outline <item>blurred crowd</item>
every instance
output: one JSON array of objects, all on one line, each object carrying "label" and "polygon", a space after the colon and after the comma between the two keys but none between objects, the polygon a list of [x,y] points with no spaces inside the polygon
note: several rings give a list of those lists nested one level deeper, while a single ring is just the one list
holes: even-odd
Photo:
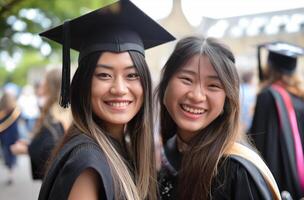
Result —
[{"label": "blurred crowd", "polygon": [[60,107],[58,103],[59,99],[61,79],[61,70],[57,69],[53,69],[46,72],[44,77],[36,85],[27,85],[21,88],[13,83],[7,83],[1,88],[0,95],[0,123],[1,158],[7,169],[6,185],[10,185],[14,183],[14,179],[19,178],[14,176],[14,169],[16,165],[17,155],[28,154],[30,158],[33,179],[42,179],[46,164],[53,148],[57,142],[61,139],[70,122],[70,118],[69,109],[65,110]]}]

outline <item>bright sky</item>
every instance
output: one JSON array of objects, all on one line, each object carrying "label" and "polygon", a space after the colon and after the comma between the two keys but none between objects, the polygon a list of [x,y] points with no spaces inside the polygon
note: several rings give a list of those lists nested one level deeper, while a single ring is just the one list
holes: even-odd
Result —
[{"label": "bright sky", "polygon": [[[216,19],[221,18],[237,16],[267,12],[285,10],[299,8],[304,8],[304,0],[181,0],[184,13],[189,22],[194,26],[198,26],[203,16]],[[153,18],[157,20],[165,17],[169,14],[172,7],[172,0],[132,0],[136,5],[145,11],[149,15]]]}]

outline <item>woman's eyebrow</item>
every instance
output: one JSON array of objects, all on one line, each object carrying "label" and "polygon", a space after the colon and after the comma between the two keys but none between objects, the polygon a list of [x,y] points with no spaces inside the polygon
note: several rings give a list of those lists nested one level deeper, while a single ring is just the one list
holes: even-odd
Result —
[{"label": "woman's eyebrow", "polygon": [[219,76],[217,75],[208,75],[207,78],[212,79],[219,80]]},{"label": "woman's eyebrow", "polygon": [[[108,69],[113,70],[114,66],[112,66],[105,64],[97,64],[96,67],[99,67]],[[125,70],[132,69],[136,67],[133,65],[129,65],[131,66],[127,66],[123,69]]]},{"label": "woman's eyebrow", "polygon": [[126,67],[125,66],[124,70],[134,69],[136,67],[134,65],[131,65]]},{"label": "woman's eyebrow", "polygon": [[190,70],[186,69],[182,69],[178,72],[180,73],[184,73],[192,75],[196,75],[197,73],[197,72]]},{"label": "woman's eyebrow", "polygon": [[99,67],[109,69],[113,69],[114,67],[109,65],[103,64],[97,64],[96,67]]}]

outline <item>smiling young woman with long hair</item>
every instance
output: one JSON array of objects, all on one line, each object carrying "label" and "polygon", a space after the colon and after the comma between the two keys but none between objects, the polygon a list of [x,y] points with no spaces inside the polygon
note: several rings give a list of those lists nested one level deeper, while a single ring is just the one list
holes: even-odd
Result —
[{"label": "smiling young woman with long hair", "polygon": [[[160,199],[265,199],[279,198],[277,187],[267,167],[256,153],[248,147],[245,137],[238,131],[239,121],[239,80],[235,65],[235,59],[229,48],[213,38],[193,37],[185,37],[179,41],[164,67],[160,83],[157,90],[158,101],[160,108],[160,132],[162,136],[164,145],[162,160],[162,167],[159,175]],[[252,162],[253,158],[258,162],[257,166]]]},{"label": "smiling young woman with long hair", "polygon": [[[42,35],[63,44],[64,59],[63,73],[62,96],[61,102],[63,106],[67,106],[70,100],[73,119],[73,124],[59,148],[41,188],[39,199],[65,199],[76,200],[83,199],[87,200],[98,199],[117,199],[140,200],[144,199],[155,200],[157,192],[152,117],[152,90],[150,73],[144,57],[144,50],[172,40],[175,38],[129,1],[123,0],[107,6],[65,23],[46,32]],[[79,59],[79,65],[72,79],[71,87],[69,87],[69,60],[68,56],[69,46],[80,52]],[[153,34],[146,33],[146,29],[152,30]]]}]

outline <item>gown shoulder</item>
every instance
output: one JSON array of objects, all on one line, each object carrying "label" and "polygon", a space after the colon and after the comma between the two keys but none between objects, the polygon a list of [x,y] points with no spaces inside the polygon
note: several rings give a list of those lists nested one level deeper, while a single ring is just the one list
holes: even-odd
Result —
[{"label": "gown shoulder", "polygon": [[46,199],[67,199],[74,182],[80,175],[85,170],[90,168],[96,171],[99,176],[101,184],[100,193],[104,197],[100,199],[114,199],[113,182],[109,165],[103,152],[97,145],[93,140],[86,136],[82,135],[78,135],[69,141],[61,150],[59,154],[55,159],[52,164],[43,182],[40,192],[39,196],[39,200]]}]

